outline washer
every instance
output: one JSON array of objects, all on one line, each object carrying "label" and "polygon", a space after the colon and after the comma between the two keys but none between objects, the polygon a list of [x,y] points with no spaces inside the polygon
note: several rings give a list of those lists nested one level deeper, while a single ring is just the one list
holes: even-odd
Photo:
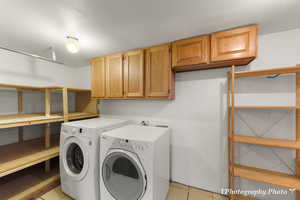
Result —
[{"label": "washer", "polygon": [[99,200],[100,196],[99,191],[99,152],[100,148],[99,140],[100,136],[103,132],[124,126],[130,123],[128,120],[101,118],[92,119],[79,121],[66,123],[63,124],[61,129],[60,146],[60,170],[62,191],[74,199],[79,200]]},{"label": "washer", "polygon": [[100,179],[101,199],[106,200],[164,200],[166,197],[169,189],[170,169],[170,147],[169,138],[170,128],[153,127],[134,125],[128,125],[105,133],[101,135],[100,156]]}]

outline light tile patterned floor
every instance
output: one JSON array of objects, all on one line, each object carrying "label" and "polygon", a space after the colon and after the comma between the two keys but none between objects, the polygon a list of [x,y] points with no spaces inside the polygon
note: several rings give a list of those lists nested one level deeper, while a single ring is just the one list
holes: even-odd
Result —
[{"label": "light tile patterned floor", "polygon": [[[179,184],[173,182],[170,186],[169,194],[168,195],[167,200],[227,200],[227,198],[221,195],[212,193],[202,190],[197,189]],[[60,187],[58,187],[45,194],[41,197],[36,200],[73,200],[62,193]]]}]

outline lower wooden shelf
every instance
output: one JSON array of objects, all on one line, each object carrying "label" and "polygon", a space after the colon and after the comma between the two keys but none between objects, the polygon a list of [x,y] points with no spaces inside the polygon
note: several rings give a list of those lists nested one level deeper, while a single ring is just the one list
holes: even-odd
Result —
[{"label": "lower wooden shelf", "polygon": [[293,189],[300,190],[300,178],[293,175],[286,174],[284,173],[261,169],[250,167],[239,165],[234,165],[233,168],[233,175],[239,177],[251,180],[279,186]]},{"label": "lower wooden shelf", "polygon": [[59,156],[59,137],[51,137],[51,147],[45,150],[44,143],[44,138],[37,139],[26,141],[22,143],[17,143],[1,146],[0,147],[0,177],[2,177],[18,171],[34,165],[48,160],[55,157]]},{"label": "lower wooden shelf", "polygon": [[289,140],[282,139],[266,138],[250,136],[246,136],[234,135],[233,137],[233,141],[235,142],[248,144],[252,144],[264,146],[268,146],[278,148],[285,148],[289,149],[300,150],[300,142]]},{"label": "lower wooden shelf", "polygon": [[59,185],[60,179],[58,172],[58,167],[57,167],[49,172],[45,172],[42,164],[29,168],[25,169],[21,171],[2,178],[0,180],[0,199],[11,200],[25,200],[37,198],[46,192]]}]

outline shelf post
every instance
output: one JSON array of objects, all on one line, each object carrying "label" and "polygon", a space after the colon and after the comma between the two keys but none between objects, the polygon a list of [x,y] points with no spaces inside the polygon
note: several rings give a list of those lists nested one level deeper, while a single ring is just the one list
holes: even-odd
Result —
[{"label": "shelf post", "polygon": [[[300,106],[300,72],[299,72],[297,73],[296,74],[296,107]],[[300,142],[300,113],[299,109],[296,109],[296,141],[299,142]],[[300,150],[296,150],[296,174],[299,178],[300,176]],[[296,194],[296,200],[300,200],[300,191],[297,191]]]},{"label": "shelf post", "polygon": [[[51,114],[51,90],[49,89],[45,89],[45,116],[50,116]],[[45,149],[50,148],[51,144],[51,130],[50,123],[46,123],[45,126]],[[50,164],[50,160],[49,160],[45,162],[45,171],[48,172],[49,172],[51,167]]]},{"label": "shelf post", "polygon": [[[50,141],[51,141],[50,137],[51,139],[51,130],[50,123],[46,123],[48,124],[45,124],[45,146],[46,150],[48,147],[49,149],[51,145]],[[47,160],[45,163],[45,171],[48,172],[50,171],[50,160]]]},{"label": "shelf post", "polygon": [[65,86],[63,89],[63,110],[64,122],[68,122],[69,121],[68,116],[68,112],[69,114],[68,109],[68,90]]},{"label": "shelf post", "polygon": [[50,89],[46,89],[45,92],[45,116],[50,116],[51,114],[51,91]]},{"label": "shelf post", "polygon": [[[229,170],[228,174],[229,178],[229,189],[230,193],[235,188],[234,183],[234,176],[233,172],[234,168],[234,145],[233,141],[234,133],[234,95],[235,75],[235,67],[233,64],[231,71],[231,73],[228,73],[228,94],[227,98],[228,110],[228,156],[229,154],[228,161],[228,166]],[[232,200],[234,196],[229,193],[229,199]]]},{"label": "shelf post", "polygon": [[[17,91],[18,103],[18,114],[22,114],[23,112],[23,92],[20,90]],[[22,143],[24,141],[23,136],[23,131],[24,131],[23,127],[19,127],[18,130],[18,139],[19,143]]]}]

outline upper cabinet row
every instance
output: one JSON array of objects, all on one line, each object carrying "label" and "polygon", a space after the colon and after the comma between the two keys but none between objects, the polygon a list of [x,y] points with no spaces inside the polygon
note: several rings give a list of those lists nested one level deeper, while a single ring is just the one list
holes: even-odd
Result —
[{"label": "upper cabinet row", "polygon": [[245,65],[249,63],[256,57],[257,51],[257,45],[258,25],[252,25],[215,33],[177,41],[167,44],[136,50],[126,52],[92,59],[92,98],[129,98],[161,98],[174,99],[174,71],[179,72],[214,68],[223,67]]},{"label": "upper cabinet row", "polygon": [[243,27],[215,33],[211,34],[178,41],[172,42],[172,66],[175,71],[186,71],[197,70],[221,67],[224,67],[232,65],[245,65],[252,61],[256,57],[257,51],[257,43],[258,25],[251,25],[249,26]]},{"label": "upper cabinet row", "polygon": [[172,72],[171,65],[170,45],[166,44],[145,49],[134,50],[119,54],[116,54],[93,59],[92,62],[91,74],[92,78],[92,98],[118,98],[165,98],[174,98],[174,72]]}]

